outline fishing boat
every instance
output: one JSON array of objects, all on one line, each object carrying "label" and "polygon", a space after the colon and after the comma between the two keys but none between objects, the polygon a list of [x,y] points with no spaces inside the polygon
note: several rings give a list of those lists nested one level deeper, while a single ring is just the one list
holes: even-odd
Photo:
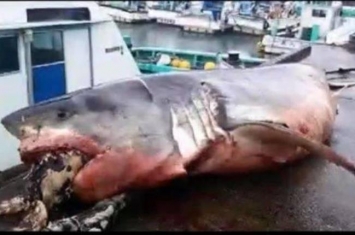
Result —
[{"label": "fishing boat", "polygon": [[181,15],[181,7],[180,7],[182,3],[181,1],[160,1],[158,2],[154,2],[156,3],[150,2],[148,4],[148,17],[152,19],[156,20],[157,23],[162,24],[171,25],[175,25],[175,21],[178,16]]},{"label": "fishing boat", "polygon": [[150,18],[155,18],[157,23],[174,26],[178,27],[185,31],[201,33],[209,33],[224,32],[229,29],[231,29],[231,26],[227,25],[224,19],[224,15],[223,11],[224,5],[224,1],[162,1],[156,4],[148,3],[148,14]]},{"label": "fishing boat", "polygon": [[355,33],[355,6],[344,6],[348,2],[342,2],[343,6],[342,5],[341,12],[340,16],[341,14],[340,26],[327,33],[325,40],[327,44],[339,45],[344,46],[342,45],[352,44],[353,40],[353,36]]},{"label": "fishing boat", "polygon": [[263,35],[270,33],[272,28],[276,29],[277,33],[282,34],[289,28],[297,30],[300,24],[300,20],[297,14],[296,6],[292,4],[287,2],[282,5],[280,2],[256,1],[239,1],[237,2],[233,2],[233,6],[227,17],[229,25],[233,26],[234,31],[245,34],[256,35],[258,36]]},{"label": "fishing boat", "polygon": [[242,33],[257,35],[263,35],[269,26],[268,22],[264,17],[254,14],[254,10],[256,9],[255,1],[241,1],[239,2],[234,2],[231,10],[228,14],[228,19],[227,23],[232,26],[234,31]]},{"label": "fishing boat", "polygon": [[291,38],[279,36],[265,35],[259,45],[259,50],[264,53],[280,55],[283,54],[298,50],[311,44],[311,42],[306,40],[302,40],[297,38]]},{"label": "fishing boat", "polygon": [[[119,29],[111,17],[100,10],[99,5],[95,2],[76,2],[72,1],[46,2],[20,2],[0,2],[0,75],[1,79],[0,92],[0,119],[6,115],[21,108],[31,105],[78,90],[92,87],[99,84],[129,77],[140,75],[140,71],[124,41]],[[19,142],[0,125],[0,140],[2,144],[0,151],[0,171],[20,163],[17,150]]]},{"label": "fishing boat", "polygon": [[227,24],[226,12],[230,4],[226,1],[201,1],[200,7],[199,11],[195,11],[189,10],[191,7],[187,7],[185,11],[175,19],[175,25],[179,27],[184,31],[200,33],[207,33],[211,34],[215,33],[224,32],[231,30],[233,28]]},{"label": "fishing boat", "polygon": [[179,71],[197,70],[230,68],[232,67],[245,68],[257,66],[268,61],[268,59],[253,57],[237,51],[231,51],[228,53],[217,53],[187,50],[172,49],[155,47],[134,47],[130,35],[124,35],[123,37],[127,46],[130,50],[141,72],[145,74]]},{"label": "fishing boat", "polygon": [[336,45],[344,45],[350,42],[351,37],[355,32],[355,8],[349,6],[343,7],[341,2],[337,1],[330,2],[328,1],[318,1],[314,2],[310,1],[302,5],[300,30],[295,36],[294,38],[282,37],[274,33],[270,35],[265,35],[262,41],[259,45],[263,51],[267,53],[278,54],[286,53],[292,50],[296,50],[302,47],[306,44],[321,43]]},{"label": "fishing boat", "polygon": [[153,20],[148,16],[148,12],[146,7],[146,3],[142,1],[100,1],[99,4],[101,9],[111,16],[114,20],[118,22],[131,23],[149,22]]},{"label": "fishing boat", "polygon": [[267,61],[267,59],[251,57],[238,51],[231,51],[227,53],[217,53],[197,51],[187,50],[170,49],[155,47],[132,47],[131,52],[141,72],[145,74],[179,71],[200,70],[219,69],[232,68],[230,67],[244,68],[257,66]]}]

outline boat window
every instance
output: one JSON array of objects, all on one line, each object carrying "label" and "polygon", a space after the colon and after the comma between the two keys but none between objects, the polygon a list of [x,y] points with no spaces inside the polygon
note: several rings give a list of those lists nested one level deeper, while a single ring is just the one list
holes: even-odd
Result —
[{"label": "boat window", "polygon": [[7,37],[0,37],[0,74],[12,72],[19,71],[19,67],[18,46],[18,40],[17,36],[9,36]]},{"label": "boat window", "polygon": [[33,37],[33,41],[31,50],[32,66],[48,64],[64,61],[64,55],[62,35],[62,31],[48,31],[44,32],[34,33]]},{"label": "boat window", "polygon": [[27,9],[27,21],[29,22],[58,21],[64,20],[85,21],[89,21],[90,19],[90,12],[88,8],[44,8],[42,9]]},{"label": "boat window", "polygon": [[326,16],[326,11],[321,9],[313,9],[312,12],[312,16],[314,17],[318,17],[325,18]]}]

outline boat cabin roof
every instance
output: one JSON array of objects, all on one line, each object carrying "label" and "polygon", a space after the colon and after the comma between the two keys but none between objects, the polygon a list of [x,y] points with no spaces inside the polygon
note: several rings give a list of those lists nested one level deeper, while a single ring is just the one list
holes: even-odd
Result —
[{"label": "boat cabin roof", "polygon": [[100,10],[99,5],[95,2],[64,1],[53,2],[47,1],[37,1],[39,2],[31,1],[28,2],[24,1],[5,1],[0,3],[0,30],[9,30],[31,28],[51,26],[58,26],[94,23],[102,22],[111,20],[110,16]]}]

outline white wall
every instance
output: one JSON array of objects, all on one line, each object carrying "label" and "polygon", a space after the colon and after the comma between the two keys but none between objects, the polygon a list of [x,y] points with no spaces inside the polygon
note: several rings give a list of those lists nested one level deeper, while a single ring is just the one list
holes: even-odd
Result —
[{"label": "white wall", "polygon": [[[334,11],[335,13],[335,8],[324,6],[305,5],[303,8],[301,18],[301,27],[311,27],[316,24],[320,26],[320,36],[322,37],[326,36],[327,33],[334,28],[335,18]],[[325,10],[326,12],[326,16],[325,18],[319,17],[312,17],[312,10],[314,9],[318,9]]]},{"label": "white wall", "polygon": [[[0,75],[1,84],[0,85],[0,119],[14,111],[15,111],[28,105],[27,94],[27,84],[25,66],[25,58],[23,44],[23,40],[21,36],[19,39],[19,51],[23,53],[19,53],[20,63],[20,72],[13,73],[6,75]],[[5,170],[5,169],[16,165],[20,163],[20,158],[17,150],[19,146],[19,141],[14,137],[0,124],[0,170]]]},{"label": "white wall", "polygon": [[65,64],[66,82],[66,86],[67,92],[71,92],[76,90],[85,88],[90,87],[90,81],[91,77],[90,70],[90,62],[89,47],[90,49],[89,40],[89,30],[86,28],[82,28],[80,29],[70,29],[64,31],[64,44]]},{"label": "white wall", "polygon": [[[108,22],[100,23],[92,25],[91,36],[92,34],[93,54],[93,59],[94,67],[93,71],[94,77],[94,85],[102,83],[135,76],[140,74],[139,69],[134,59],[126,45],[120,32],[116,24],[112,21]],[[105,49],[116,47],[123,46],[123,56],[120,51],[115,51],[110,53],[106,53]]]}]

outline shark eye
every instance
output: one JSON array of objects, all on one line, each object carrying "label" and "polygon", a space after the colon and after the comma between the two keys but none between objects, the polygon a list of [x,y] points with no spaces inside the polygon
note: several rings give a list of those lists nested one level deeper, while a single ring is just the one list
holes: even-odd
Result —
[{"label": "shark eye", "polygon": [[68,112],[67,112],[64,110],[59,110],[57,113],[57,117],[62,120],[68,117],[69,116]]}]

